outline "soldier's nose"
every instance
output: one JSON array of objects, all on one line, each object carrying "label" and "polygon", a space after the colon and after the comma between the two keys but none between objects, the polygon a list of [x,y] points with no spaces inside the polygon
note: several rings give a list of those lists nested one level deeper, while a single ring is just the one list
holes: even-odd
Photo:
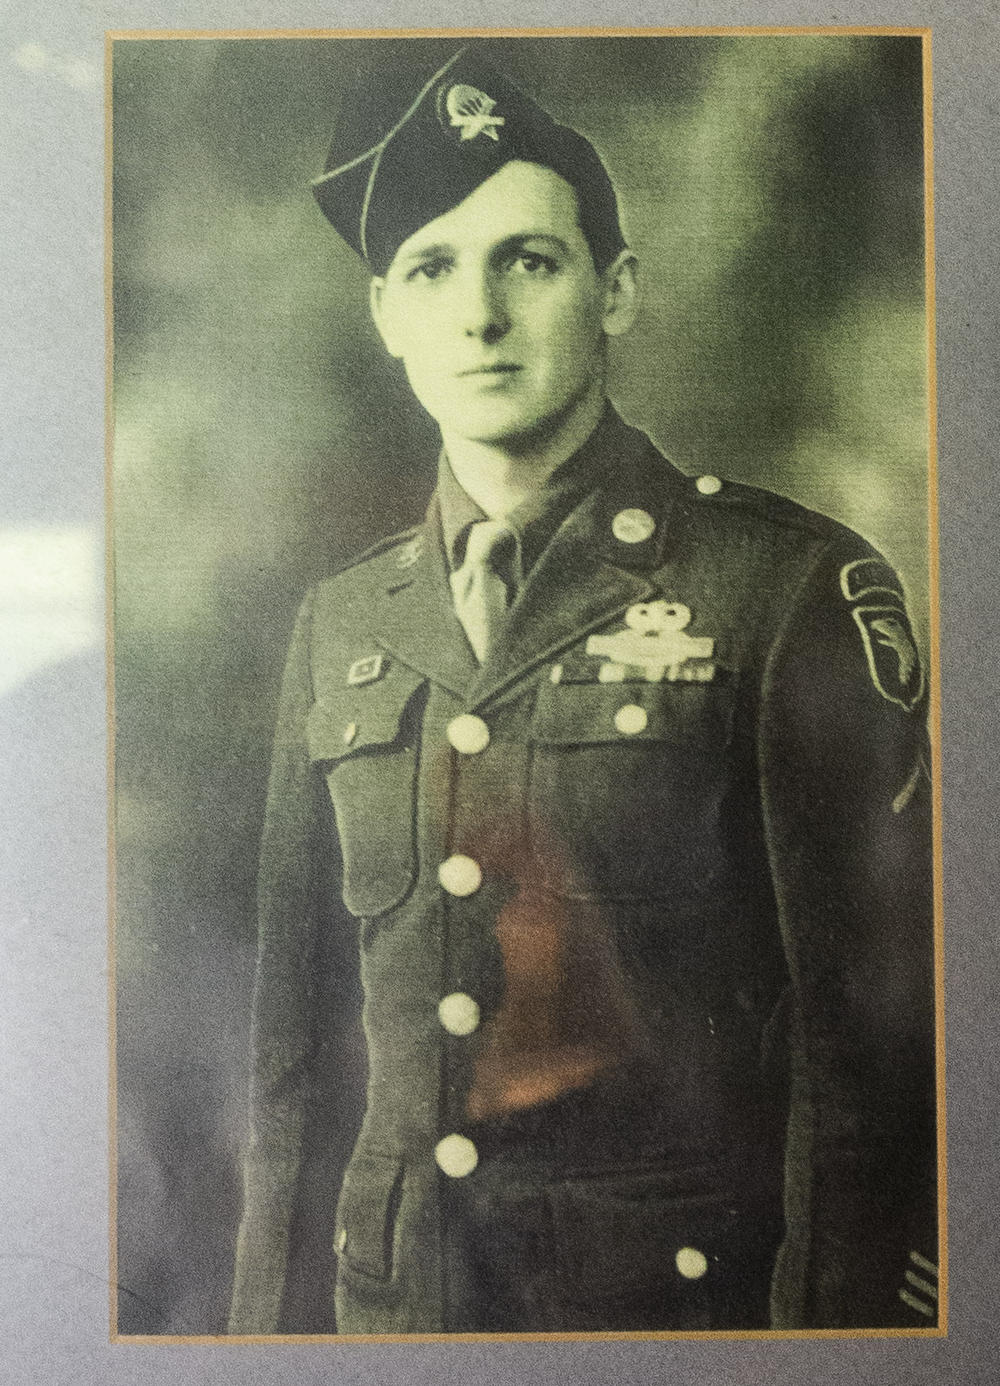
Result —
[{"label": "soldier's nose", "polygon": [[466,335],[480,338],[487,343],[497,342],[505,334],[510,325],[503,290],[494,276],[488,273],[471,275],[463,288],[463,316]]}]

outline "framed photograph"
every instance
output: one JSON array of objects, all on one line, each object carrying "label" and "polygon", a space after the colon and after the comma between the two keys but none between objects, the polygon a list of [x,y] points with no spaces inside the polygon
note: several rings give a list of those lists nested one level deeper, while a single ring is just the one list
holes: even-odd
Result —
[{"label": "framed photograph", "polygon": [[922,29],[178,36],[122,33],[109,38],[113,450],[110,476],[114,583],[115,1332],[123,1341],[210,1337],[941,1335],[945,1301],[929,35]]}]

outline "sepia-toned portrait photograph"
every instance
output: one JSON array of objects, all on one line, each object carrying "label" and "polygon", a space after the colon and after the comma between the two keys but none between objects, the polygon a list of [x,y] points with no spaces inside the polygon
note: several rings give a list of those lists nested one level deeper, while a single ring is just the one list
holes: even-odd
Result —
[{"label": "sepia-toned portrait photograph", "polygon": [[110,536],[113,558],[114,1331],[123,1338],[471,1335],[943,1334],[945,1322],[932,240],[928,37],[919,30],[721,31],[182,36],[115,35],[109,43],[111,389]]}]

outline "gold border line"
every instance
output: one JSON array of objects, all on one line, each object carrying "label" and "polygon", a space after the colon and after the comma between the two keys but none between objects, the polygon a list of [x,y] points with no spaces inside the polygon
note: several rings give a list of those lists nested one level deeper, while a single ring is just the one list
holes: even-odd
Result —
[{"label": "gold border line", "polygon": [[930,729],[932,765],[935,949],[935,1003],[939,1248],[939,1324],[946,1335],[948,1324],[948,1266],[946,1069],[943,860],[940,633],[940,574],[937,427],[936,331],[932,39],[929,31],[923,42],[925,229],[925,310],[927,341],[928,483],[928,568],[930,621],[930,670],[931,674]]},{"label": "gold border line", "polygon": [[105,34],[104,224],[105,234],[104,258],[105,368],[105,573],[107,689],[107,823],[108,845],[107,876],[108,904],[107,977],[108,1033],[108,1090],[109,1304],[109,1331],[112,1342],[116,1339],[118,1320],[117,1187],[118,1161],[117,1136],[116,912],[115,759],[115,645],[114,614],[115,608],[113,512],[114,506],[114,406],[113,221],[112,38]]},{"label": "gold border line", "polygon": [[[700,26],[630,29],[607,27],[502,29],[484,28],[401,29],[143,30],[105,30],[105,371],[106,633],[107,671],[108,899],[109,1341],[125,1345],[315,1345],[459,1343],[479,1342],[746,1341],[940,1339],[948,1336],[947,1160],[945,1106],[944,943],[941,763],[940,633],[935,282],[934,253],[932,31],[929,27],[870,26]],[[558,1333],[437,1333],[389,1335],[291,1334],[255,1335],[118,1334],[117,1176],[115,760],[113,466],[114,435],[113,192],[113,43],[137,40],[210,40],[571,37],[653,38],[686,37],[811,36],[917,37],[922,40],[924,113],[925,283],[927,394],[928,569],[930,621],[930,721],[934,823],[935,1006],[941,1315],[937,1326],[905,1328]]]},{"label": "gold border line", "polygon": [[766,1342],[807,1340],[843,1341],[901,1339],[941,1339],[948,1336],[943,1328],[914,1328],[898,1329],[836,1329],[607,1332],[498,1333],[424,1333],[388,1335],[286,1334],[264,1335],[112,1335],[114,1344],[147,1346],[176,1345],[220,1346],[245,1345],[402,1345],[539,1342],[549,1344],[568,1342],[616,1342],[741,1341]]},{"label": "gold border line", "polygon": [[136,39],[191,40],[318,39],[443,38],[594,37],[637,38],[718,36],[723,37],[784,36],[852,36],[929,37],[931,30],[926,27],[826,25],[807,26],[721,26],[653,27],[633,29],[606,26],[498,28],[483,27],[461,28],[332,29],[188,30],[183,29],[109,30],[106,36],[112,41]]}]

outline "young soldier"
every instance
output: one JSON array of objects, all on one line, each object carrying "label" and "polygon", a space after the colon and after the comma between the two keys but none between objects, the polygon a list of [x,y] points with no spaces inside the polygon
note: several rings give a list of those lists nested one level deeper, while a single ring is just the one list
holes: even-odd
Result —
[{"label": "young soldier", "polygon": [[931,845],[925,735],[926,690],[897,575],[857,534],[775,495],[676,470],[610,407],[605,392],[606,343],[633,321],[637,265],[621,234],[614,192],[594,149],[464,48],[434,73],[348,100],[317,197],[329,220],[372,267],[371,306],[379,332],[442,433],[439,481],[424,524],[379,545],[309,594],[298,620],[285,676],[263,846],[252,1119],[231,1331],[278,1329],[314,1059],[329,1020],[315,1003],[324,874],[332,858],[361,963],[369,1070],[366,1112],[336,1207],[337,1322],[340,1333],[930,1326],[935,1316]]}]

